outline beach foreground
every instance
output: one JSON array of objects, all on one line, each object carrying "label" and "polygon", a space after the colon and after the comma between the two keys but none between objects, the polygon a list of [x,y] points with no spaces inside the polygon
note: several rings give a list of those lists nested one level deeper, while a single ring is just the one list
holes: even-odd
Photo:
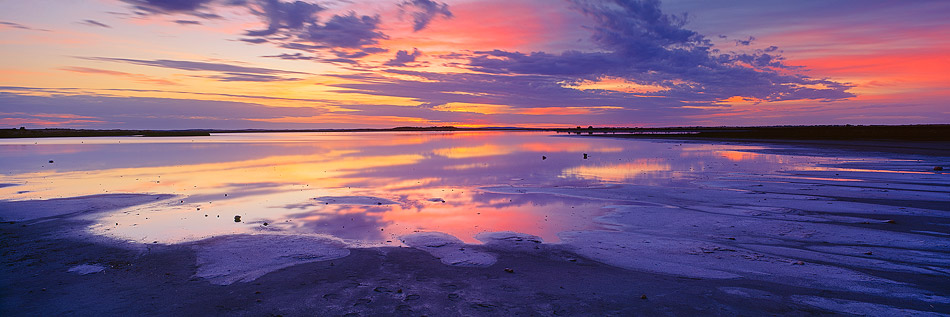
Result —
[{"label": "beach foreground", "polygon": [[[718,314],[737,315],[839,313],[877,315],[942,315],[950,312],[950,179],[934,166],[948,166],[947,156],[847,151],[805,146],[760,146],[568,138],[532,135],[516,149],[543,139],[562,143],[562,153],[549,148],[524,152],[532,161],[504,171],[509,178],[475,182],[473,187],[456,186],[468,194],[440,194],[446,187],[409,187],[422,193],[364,184],[364,190],[306,192],[304,204],[268,203],[306,214],[302,216],[279,215],[249,199],[261,188],[241,192],[229,187],[231,196],[192,208],[212,194],[166,191],[154,188],[137,192],[111,188],[101,195],[73,188],[56,189],[70,172],[57,171],[48,185],[35,185],[38,171],[28,171],[5,178],[0,213],[4,255],[0,283],[3,315],[179,315],[183,314],[242,315],[670,315]],[[469,212],[466,226],[395,217],[420,214],[434,219],[453,204]],[[471,150],[436,151],[448,166],[457,167]],[[364,168],[352,177],[394,175],[384,167]],[[207,218],[211,231],[193,230],[185,223]],[[557,177],[546,177],[539,162],[556,165]],[[705,157],[682,166],[676,161],[686,155]],[[422,165],[402,165],[397,167],[425,175]],[[388,220],[360,226],[359,216]],[[649,153],[656,158],[623,160],[637,153]],[[446,136],[425,137],[421,144],[437,143]],[[518,161],[502,151],[493,155],[504,161]],[[176,181],[167,174],[154,186]],[[455,136],[453,144],[476,138]],[[83,175],[102,173],[76,167]],[[538,164],[535,170],[510,172]],[[176,226],[158,226],[174,218]],[[131,178],[137,169],[121,170]],[[672,155],[655,154],[668,147]],[[345,215],[348,221],[325,219]],[[476,162],[497,162],[482,156]]]}]

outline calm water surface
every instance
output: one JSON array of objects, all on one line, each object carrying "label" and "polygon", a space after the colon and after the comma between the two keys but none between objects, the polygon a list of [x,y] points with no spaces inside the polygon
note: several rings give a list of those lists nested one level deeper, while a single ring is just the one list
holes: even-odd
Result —
[{"label": "calm water surface", "polygon": [[[174,194],[178,197],[99,216],[92,231],[135,241],[173,243],[232,233],[267,232],[330,234],[356,245],[399,244],[398,236],[419,231],[443,231],[470,243],[477,233],[489,231],[513,231],[537,235],[553,243],[561,231],[603,228],[593,219],[610,211],[609,206],[639,202],[599,200],[553,195],[516,195],[493,193],[482,188],[495,186],[596,187],[622,183],[674,187],[695,187],[696,181],[729,174],[766,174],[792,170],[816,170],[840,160],[830,157],[761,154],[763,147],[716,144],[681,144],[643,140],[571,137],[549,133],[517,132],[389,132],[385,133],[304,133],[222,134],[209,137],[156,138],[134,137],[66,138],[15,140],[0,140],[0,184],[15,184],[0,188],[0,200],[45,199],[116,193]],[[243,217],[240,223],[233,222],[235,214]]]}]

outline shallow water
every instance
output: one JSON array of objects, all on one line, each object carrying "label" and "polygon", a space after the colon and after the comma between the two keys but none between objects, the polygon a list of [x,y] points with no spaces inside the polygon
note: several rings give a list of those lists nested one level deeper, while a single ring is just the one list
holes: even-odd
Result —
[{"label": "shallow water", "polygon": [[[611,212],[614,205],[664,206],[667,202],[631,197],[593,197],[581,195],[518,192],[516,188],[594,188],[624,184],[676,189],[703,188],[730,178],[777,178],[780,182],[817,181],[834,183],[863,182],[860,178],[829,176],[837,172],[881,174],[925,173],[924,162],[903,158],[813,156],[766,154],[764,146],[713,144],[686,144],[625,139],[571,137],[549,133],[517,132],[385,132],[377,133],[297,133],[221,134],[208,137],[179,137],[167,138],[119,137],[0,140],[1,184],[17,184],[0,188],[0,200],[46,199],[110,193],[140,193],[173,194],[178,198],[135,207],[99,217],[93,232],[140,242],[178,243],[231,233],[276,232],[332,235],[356,246],[399,244],[399,236],[420,231],[442,231],[471,244],[479,232],[512,231],[540,236],[545,242],[558,242],[560,232],[598,229],[611,230],[612,224],[596,219]],[[866,166],[898,166],[894,169],[870,169]],[[513,193],[497,189],[514,186]]]}]

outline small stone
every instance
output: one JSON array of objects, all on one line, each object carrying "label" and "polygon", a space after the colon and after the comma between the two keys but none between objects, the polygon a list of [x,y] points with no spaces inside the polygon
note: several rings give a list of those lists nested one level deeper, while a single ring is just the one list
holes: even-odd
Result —
[{"label": "small stone", "polygon": [[263,226],[268,226],[268,224],[269,223],[265,222],[264,221]]},{"label": "small stone", "polygon": [[584,159],[588,159],[588,154],[586,153],[584,153],[583,156]]},{"label": "small stone", "polygon": [[234,222],[241,222],[241,216],[237,215],[235,216],[234,217]]},{"label": "small stone", "polygon": [[792,263],[794,265],[804,265],[804,262],[802,261],[797,261]]},{"label": "small stone", "polygon": [[866,255],[873,255],[873,252],[872,251],[868,251],[868,252],[863,253]]},{"label": "small stone", "polygon": [[644,295],[641,295],[640,299],[645,299],[643,300],[647,299],[647,297],[644,293]]},{"label": "small stone", "polygon": [[[49,160],[49,163],[54,163],[54,161],[53,160]],[[935,168],[935,170],[936,170],[936,169]]]},{"label": "small stone", "polygon": [[732,237],[727,238],[730,240],[736,240],[736,238]]},{"label": "small stone", "polygon": [[895,224],[896,222],[895,220],[891,219],[892,220],[887,220],[884,222],[891,224]]},{"label": "small stone", "polygon": [[514,270],[510,268],[505,268],[504,271],[508,273],[514,273]]},{"label": "small stone", "polygon": [[[943,169],[943,167],[941,166],[936,166],[932,169],[935,171],[942,171]],[[49,162],[52,163],[52,161]]]},{"label": "small stone", "polygon": [[546,156],[542,156],[542,160],[546,160],[547,157]]}]

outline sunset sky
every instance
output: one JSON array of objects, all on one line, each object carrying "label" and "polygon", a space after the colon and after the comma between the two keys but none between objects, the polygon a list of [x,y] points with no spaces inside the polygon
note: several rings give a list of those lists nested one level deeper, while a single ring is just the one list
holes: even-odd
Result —
[{"label": "sunset sky", "polygon": [[950,123],[950,1],[692,0],[391,0],[373,1],[193,0],[0,0],[0,128],[29,127],[181,129],[194,128],[343,128],[417,126],[519,126],[523,127],[608,126],[691,126],[805,124],[891,124]]}]

